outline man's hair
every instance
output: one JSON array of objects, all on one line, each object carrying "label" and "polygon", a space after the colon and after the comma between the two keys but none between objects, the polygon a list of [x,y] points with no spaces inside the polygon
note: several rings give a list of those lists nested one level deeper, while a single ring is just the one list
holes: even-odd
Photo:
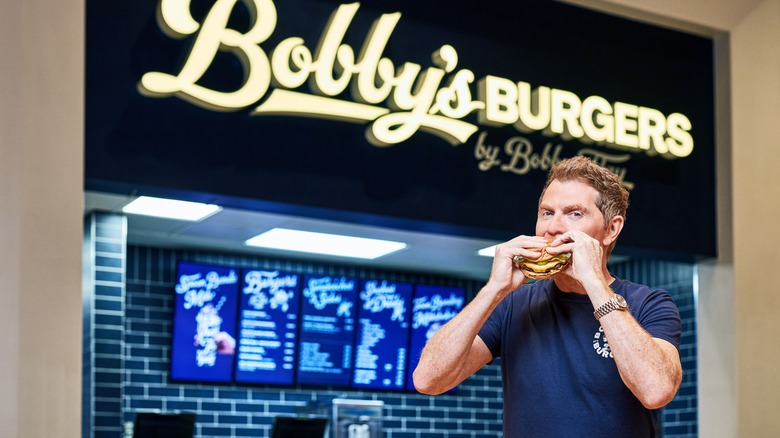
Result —
[{"label": "man's hair", "polygon": [[588,158],[583,156],[575,156],[556,163],[549,172],[547,181],[540,197],[540,202],[552,181],[557,180],[562,182],[573,181],[580,181],[594,188],[599,193],[595,203],[604,217],[604,226],[606,227],[614,216],[622,216],[625,220],[627,212],[629,194],[616,175],[607,169],[598,165]]}]

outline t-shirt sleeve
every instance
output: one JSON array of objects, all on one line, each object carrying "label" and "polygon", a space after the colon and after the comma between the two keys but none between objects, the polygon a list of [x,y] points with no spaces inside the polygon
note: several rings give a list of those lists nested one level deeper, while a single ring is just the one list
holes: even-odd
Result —
[{"label": "t-shirt sleeve", "polygon": [[500,357],[501,355],[501,333],[507,310],[509,301],[512,294],[510,294],[495,308],[483,326],[478,333],[478,335],[485,344],[491,353],[493,358]]},{"label": "t-shirt sleeve", "polygon": [[681,336],[681,320],[678,308],[670,294],[664,290],[658,289],[652,291],[642,303],[635,314],[638,322],[652,337],[662,339],[672,343],[679,351]]}]

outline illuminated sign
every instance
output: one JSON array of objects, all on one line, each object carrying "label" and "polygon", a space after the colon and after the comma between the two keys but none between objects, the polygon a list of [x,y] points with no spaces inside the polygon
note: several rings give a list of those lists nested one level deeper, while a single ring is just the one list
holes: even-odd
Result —
[{"label": "illuminated sign", "polygon": [[[253,106],[252,115],[299,115],[362,123],[370,122],[365,136],[371,144],[381,147],[396,145],[423,131],[439,137],[454,145],[464,144],[480,128],[462,118],[475,113],[479,124],[490,126],[512,125],[520,132],[538,131],[547,135],[646,153],[680,158],[689,156],[694,150],[691,121],[686,115],[676,112],[667,115],[656,109],[624,102],[611,102],[597,94],[583,98],[570,91],[527,83],[490,75],[477,80],[472,70],[458,67],[459,57],[455,47],[445,43],[431,54],[432,66],[426,67],[409,61],[398,65],[383,54],[401,17],[401,13],[385,13],[375,20],[362,45],[358,50],[343,42],[360,5],[355,3],[341,5],[333,12],[314,50],[307,46],[303,38],[290,36],[273,47],[262,47],[277,27],[277,9],[272,0],[245,0],[253,21],[246,32],[229,28],[229,18],[238,0],[217,0],[200,23],[190,14],[190,0],[160,0],[158,16],[159,27],[172,38],[194,37],[192,48],[180,72],[176,75],[155,71],[144,73],[139,85],[140,92],[146,96],[163,97],[174,95],[199,106],[217,111],[234,111]],[[220,51],[231,53],[242,62],[245,79],[239,88],[227,91],[210,88],[199,83]],[[354,101],[337,98],[347,90]],[[297,91],[307,83],[313,93]]]},{"label": "illuminated sign", "polygon": [[[446,0],[392,3],[382,0],[137,0],[128,2],[86,1],[85,190],[215,202],[226,207],[503,241],[534,230],[538,197],[548,170],[561,159],[583,154],[615,173],[631,194],[631,209],[615,253],[644,251],[711,256],[715,254],[715,157],[713,40],[616,17],[561,2],[465,2],[454,7]],[[680,211],[696,217],[696,233],[679,221]]]}]

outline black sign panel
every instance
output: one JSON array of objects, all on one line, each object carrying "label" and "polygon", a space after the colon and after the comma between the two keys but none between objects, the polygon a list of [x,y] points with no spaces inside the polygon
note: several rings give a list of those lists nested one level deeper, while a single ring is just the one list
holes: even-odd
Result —
[{"label": "black sign panel", "polygon": [[276,271],[251,270],[244,273],[239,321],[240,321],[235,379],[237,382],[291,385],[294,381],[294,367],[300,294],[299,289],[299,274],[293,274]]},{"label": "black sign panel", "polygon": [[364,388],[394,390],[403,390],[405,386],[410,328],[409,323],[411,315],[410,307],[413,286],[407,283],[391,282],[384,280],[365,280],[359,294],[358,325],[357,331],[355,363],[352,381],[353,388]]},{"label": "black sign panel", "polygon": [[[557,2],[497,1],[454,3],[440,0],[394,3],[376,0],[354,3],[325,0],[199,0],[161,3],[157,0],[115,2],[87,1],[86,189],[171,196],[235,206],[349,221],[373,220],[376,224],[498,239],[533,233],[536,205],[547,170],[557,159],[584,154],[615,171],[631,191],[631,208],[617,250],[710,257],[715,255],[715,192],[713,59],[712,40],[617,18]],[[681,214],[696,221],[695,231],[679,220]]]},{"label": "black sign panel", "polygon": [[352,366],[353,348],[357,307],[358,280],[353,278],[308,275],[304,282],[302,296],[300,337],[297,373],[297,382],[301,384],[314,384],[344,386],[349,386]]},{"label": "black sign panel", "polygon": [[238,274],[236,269],[185,262],[180,262],[177,268],[177,283],[175,287],[175,297],[170,370],[172,379],[217,382],[232,382],[236,332],[236,313],[238,297]]},{"label": "black sign panel", "polygon": [[457,288],[423,285],[417,285],[412,303],[412,318],[409,363],[409,370],[407,374],[406,389],[410,391],[415,391],[414,383],[412,379],[413,371],[417,367],[421,353],[427,342],[441,327],[457,315],[465,305],[465,290]]}]

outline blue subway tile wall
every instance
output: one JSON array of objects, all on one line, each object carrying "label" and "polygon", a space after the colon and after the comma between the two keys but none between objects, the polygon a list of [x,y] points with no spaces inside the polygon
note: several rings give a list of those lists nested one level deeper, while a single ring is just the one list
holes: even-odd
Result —
[{"label": "blue subway tile wall", "polygon": [[206,437],[269,437],[273,418],[278,415],[329,414],[330,399],[341,397],[380,400],[385,403],[384,431],[387,438],[430,436],[445,438],[464,437],[477,438],[501,436],[502,392],[498,362],[485,368],[462,385],[457,394],[434,397],[411,393],[358,391],[329,387],[323,388],[201,384],[169,381],[168,366],[176,264],[180,260],[256,269],[276,269],[306,273],[368,277],[382,275],[391,280],[413,282],[464,288],[469,296],[473,296],[481,286],[480,282],[415,274],[364,270],[349,266],[321,265],[238,255],[207,253],[130,246],[128,250],[124,326],[125,357],[124,370],[123,421],[132,421],[135,410],[156,409],[164,411],[180,410],[196,412],[196,435]]},{"label": "blue subway tile wall", "polygon": [[126,246],[126,218],[122,215],[94,213],[85,218],[83,260],[83,348],[84,354],[82,388],[82,437],[120,437],[123,372],[125,368],[123,352],[123,328],[125,320],[124,297]]},{"label": "blue subway tile wall", "polygon": [[[168,371],[176,263],[181,260],[256,269],[276,269],[306,273],[368,277],[382,275],[394,280],[464,288],[472,298],[483,282],[415,273],[389,272],[347,266],[319,264],[241,255],[135,246],[127,246],[124,275],[124,300],[118,310],[90,310],[101,315],[101,330],[95,332],[95,357],[99,346],[101,366],[93,371],[92,378],[101,383],[102,393],[105,403],[94,413],[101,418],[93,436],[118,436],[124,424],[132,421],[136,410],[188,411],[196,413],[196,437],[268,437],[274,416],[315,413],[328,414],[331,399],[342,397],[381,400],[385,403],[384,434],[385,438],[484,438],[501,436],[503,409],[499,361],[486,367],[461,385],[458,393],[433,397],[413,393],[358,391],[339,388],[282,387],[253,385],[183,383],[170,381]],[[633,261],[611,267],[620,277],[669,289],[683,314],[685,339],[695,343],[695,306],[693,294],[693,266]],[[686,377],[679,395],[662,413],[664,436],[696,436],[696,410],[695,345],[686,344],[682,348]],[[114,434],[101,435],[97,432],[109,430]],[[123,355],[117,362],[118,345]],[[118,394],[122,403],[114,403]]]}]

